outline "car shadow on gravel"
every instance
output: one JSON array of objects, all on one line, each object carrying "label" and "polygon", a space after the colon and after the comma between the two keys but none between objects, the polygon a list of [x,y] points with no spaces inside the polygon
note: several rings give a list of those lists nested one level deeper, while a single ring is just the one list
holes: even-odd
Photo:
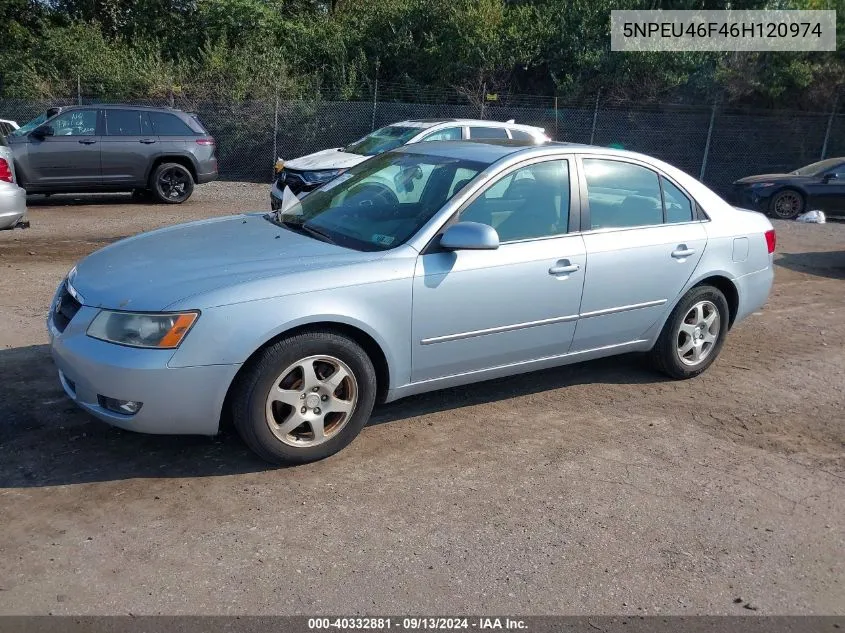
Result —
[{"label": "car shadow on gravel", "polygon": [[[145,435],[113,428],[79,409],[61,390],[47,344],[0,351],[0,488],[27,488],[146,478],[208,477],[264,471],[273,468],[253,455],[229,427],[217,437]],[[638,355],[628,355],[542,371],[412,397],[377,407],[370,424],[378,425],[445,410],[461,408],[584,383],[642,384],[665,381],[665,377],[649,369]]]},{"label": "car shadow on gravel", "polygon": [[41,194],[34,194],[27,196],[27,206],[30,208],[41,207],[95,205],[118,205],[130,203],[140,204],[144,203],[133,199],[132,193],[107,193],[103,194],[56,194],[48,196]]},{"label": "car shadow on gravel", "polygon": [[796,253],[784,253],[775,260],[775,265],[797,272],[835,279],[845,279],[845,250],[841,251],[831,251]]}]

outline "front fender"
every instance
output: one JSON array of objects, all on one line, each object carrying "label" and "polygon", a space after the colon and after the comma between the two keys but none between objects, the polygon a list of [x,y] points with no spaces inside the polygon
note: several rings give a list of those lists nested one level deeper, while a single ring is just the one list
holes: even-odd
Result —
[{"label": "front fender", "polygon": [[410,343],[412,280],[410,276],[386,281],[258,300],[204,309],[195,326],[169,362],[171,367],[243,363],[258,349],[270,340],[295,328],[312,324],[339,324],[356,328],[370,336],[380,347],[387,361],[390,377],[390,389],[410,381],[411,353]]}]

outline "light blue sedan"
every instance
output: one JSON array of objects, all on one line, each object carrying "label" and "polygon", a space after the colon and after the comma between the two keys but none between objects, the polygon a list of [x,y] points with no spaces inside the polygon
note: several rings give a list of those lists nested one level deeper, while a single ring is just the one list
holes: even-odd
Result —
[{"label": "light blue sedan", "polygon": [[566,144],[527,146],[512,141],[421,143],[373,157],[278,212],[246,214],[173,226],[119,241],[83,259],[58,287],[48,319],[52,351],[64,389],[81,407],[110,424],[141,432],[167,434],[216,434],[225,409],[248,445],[261,457],[273,463],[301,463],[327,457],[349,444],[365,425],[375,404],[423,392],[627,352],[649,352],[658,367],[673,378],[692,378],[714,362],[731,327],[765,304],[773,281],[774,230],[764,215],[733,208],[692,177],[661,161],[626,151]]}]

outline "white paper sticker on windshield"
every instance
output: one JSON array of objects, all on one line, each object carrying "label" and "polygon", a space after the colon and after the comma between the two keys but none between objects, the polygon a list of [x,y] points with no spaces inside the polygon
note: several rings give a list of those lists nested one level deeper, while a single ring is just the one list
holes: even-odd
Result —
[{"label": "white paper sticker on windshield", "polygon": [[378,244],[387,246],[391,245],[394,241],[396,237],[379,234],[372,234],[372,241]]},{"label": "white paper sticker on windshield", "polygon": [[352,178],[352,174],[344,173],[319,188],[320,191],[329,191],[334,188],[340,184]]}]

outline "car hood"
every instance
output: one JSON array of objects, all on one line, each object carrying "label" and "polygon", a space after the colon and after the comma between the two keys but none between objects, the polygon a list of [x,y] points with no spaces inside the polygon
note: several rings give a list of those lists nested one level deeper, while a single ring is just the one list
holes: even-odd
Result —
[{"label": "car hood", "polygon": [[794,180],[800,180],[808,178],[793,174],[779,173],[773,174],[766,174],[750,176],[738,180],[733,184],[751,184],[771,181]]},{"label": "car hood", "polygon": [[368,159],[370,157],[357,154],[344,152],[341,148],[334,148],[314,153],[309,155],[284,162],[285,167],[296,170],[322,170],[348,168],[358,164]]},{"label": "car hood", "polygon": [[[149,311],[163,310],[182,299],[195,298],[195,308],[204,308],[201,295],[218,289],[261,279],[312,270],[325,269],[374,259],[379,254],[359,252],[327,243],[273,224],[258,213],[200,221],[164,228],[125,239],[99,250],[81,261],[71,273],[69,280],[86,305],[111,309]],[[285,294],[285,287],[275,287],[275,294]]]}]

